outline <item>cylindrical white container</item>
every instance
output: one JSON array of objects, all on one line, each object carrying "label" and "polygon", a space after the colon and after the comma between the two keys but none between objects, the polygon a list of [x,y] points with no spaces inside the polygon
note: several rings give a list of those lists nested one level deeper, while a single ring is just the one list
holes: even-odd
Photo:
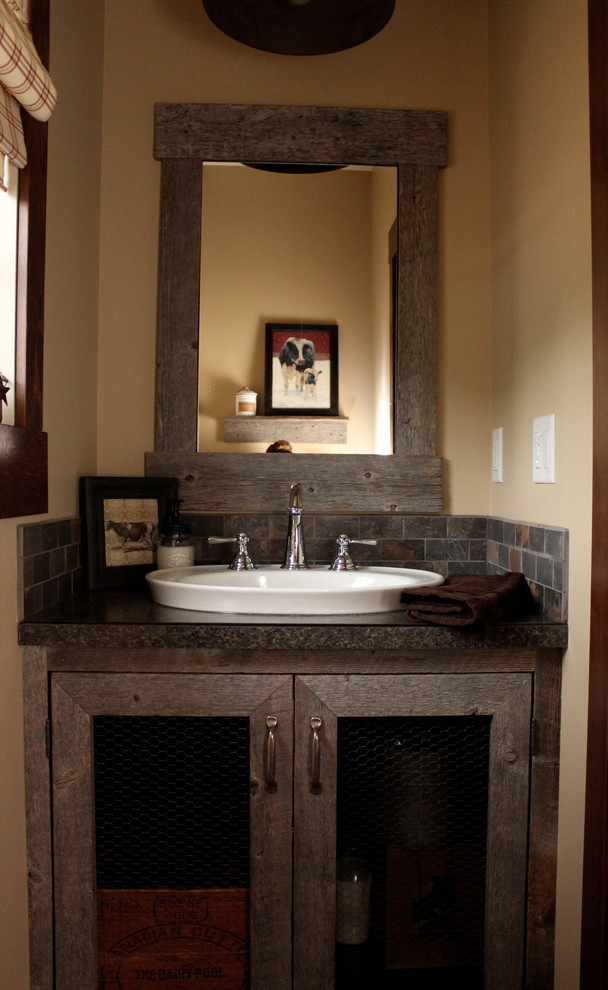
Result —
[{"label": "cylindrical white container", "polygon": [[256,413],[257,393],[247,387],[243,387],[240,391],[236,393],[235,402],[236,416],[254,416]]},{"label": "cylindrical white container", "polygon": [[337,864],[336,889],[336,939],[340,944],[355,945],[363,943],[368,937],[370,918],[371,875],[367,862],[356,856],[348,856],[339,860]]},{"label": "cylindrical white container", "polygon": [[172,533],[161,537],[161,540],[157,547],[157,565],[158,569],[185,566],[190,566],[194,564],[194,545],[190,533]]}]

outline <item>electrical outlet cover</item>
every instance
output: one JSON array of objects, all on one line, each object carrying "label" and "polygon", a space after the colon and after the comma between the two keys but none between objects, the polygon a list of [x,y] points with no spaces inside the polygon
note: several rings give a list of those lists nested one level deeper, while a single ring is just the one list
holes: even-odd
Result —
[{"label": "electrical outlet cover", "polygon": [[533,420],[533,454],[532,479],[534,483],[543,484],[555,483],[555,415],[551,414]]}]

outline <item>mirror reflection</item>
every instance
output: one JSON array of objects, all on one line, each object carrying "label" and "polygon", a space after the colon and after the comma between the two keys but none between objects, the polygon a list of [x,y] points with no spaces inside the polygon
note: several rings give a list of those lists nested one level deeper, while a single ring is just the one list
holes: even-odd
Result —
[{"label": "mirror reflection", "polygon": [[337,324],[339,347],[339,414],[348,418],[345,444],[294,443],[294,450],[303,453],[387,454],[392,452],[392,338],[390,234],[397,213],[397,169],[386,167],[351,167],[326,173],[290,174],[270,172],[237,164],[204,163],[203,170],[199,384],[199,450],[206,452],[263,452],[268,442],[224,442],[224,417],[235,415],[235,393],[245,385],[258,393],[258,416],[264,413],[265,323]]}]

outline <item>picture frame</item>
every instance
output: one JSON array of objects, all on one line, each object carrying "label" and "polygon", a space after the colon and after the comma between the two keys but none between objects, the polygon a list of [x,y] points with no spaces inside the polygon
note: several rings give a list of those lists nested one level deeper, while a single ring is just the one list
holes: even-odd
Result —
[{"label": "picture frame", "polygon": [[102,477],[87,476],[80,478],[80,508],[82,521],[83,571],[87,590],[132,586],[142,582],[143,576],[155,566],[157,543],[161,533],[165,531],[171,517],[171,510],[178,498],[178,482],[176,478]]},{"label": "picture frame", "polygon": [[289,323],[266,323],[265,348],[265,414],[284,416],[338,416],[338,326],[333,324]]}]

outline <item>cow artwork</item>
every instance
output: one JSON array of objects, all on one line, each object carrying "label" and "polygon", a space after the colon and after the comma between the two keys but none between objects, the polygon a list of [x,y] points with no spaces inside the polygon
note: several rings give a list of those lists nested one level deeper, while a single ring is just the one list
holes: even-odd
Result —
[{"label": "cow artwork", "polygon": [[104,499],[104,545],[106,566],[115,567],[137,564],[152,564],[159,534],[158,507],[156,500],[128,498],[124,499]]},{"label": "cow artwork", "polygon": [[338,327],[333,324],[310,324],[266,323],[265,381],[264,407],[266,415],[318,416],[338,416]]},{"label": "cow artwork", "polygon": [[311,368],[304,372],[303,378],[304,388],[304,395],[305,399],[312,398],[316,398],[316,393],[318,378],[323,373],[322,370],[316,371]]},{"label": "cow artwork", "polygon": [[284,393],[286,396],[292,381],[296,390],[302,393],[304,385],[304,374],[308,369],[312,369],[315,363],[315,351],[313,341],[304,338],[289,337],[282,347],[278,357],[284,385]]},{"label": "cow artwork", "polygon": [[134,585],[140,582],[146,573],[155,565],[156,547],[162,533],[168,532],[178,500],[178,482],[176,478],[97,476],[81,477],[79,487],[82,527],[83,572],[87,590]]},{"label": "cow artwork", "polygon": [[147,549],[153,550],[155,546],[155,538],[156,528],[153,522],[121,522],[110,520],[106,522],[106,531],[112,531],[124,553],[135,552]]}]

